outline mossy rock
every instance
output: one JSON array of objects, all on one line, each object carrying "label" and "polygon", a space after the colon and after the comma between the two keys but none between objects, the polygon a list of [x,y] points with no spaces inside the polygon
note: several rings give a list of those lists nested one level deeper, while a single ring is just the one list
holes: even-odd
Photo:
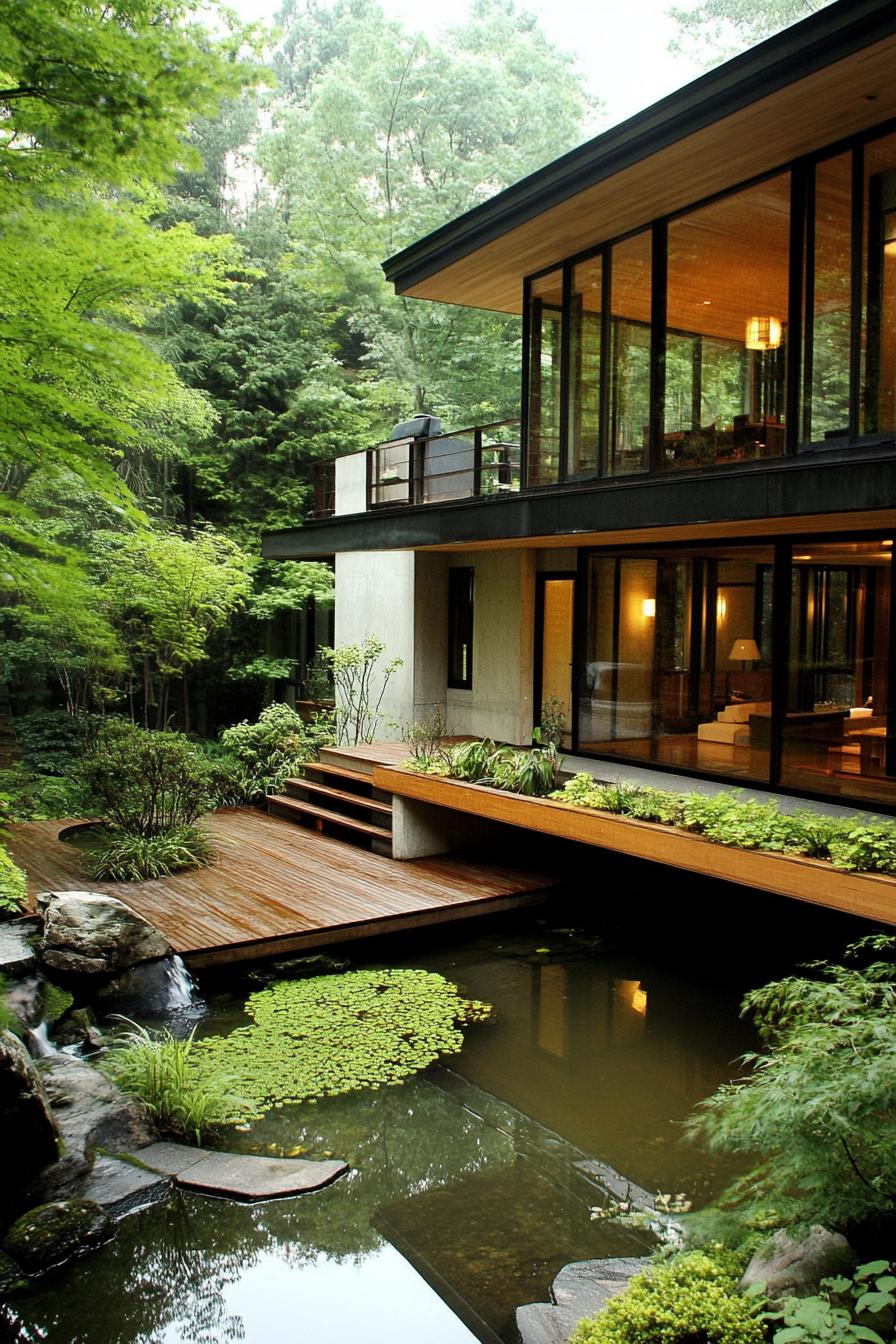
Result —
[{"label": "mossy rock", "polygon": [[111,1230],[111,1220],[99,1205],[87,1200],[69,1200],[40,1205],[20,1217],[8,1231],[3,1243],[3,1251],[29,1274],[40,1273],[109,1238]]},{"label": "mossy rock", "polygon": [[0,1251],[0,1300],[11,1295],[27,1286],[27,1280],[20,1268],[11,1257]]}]

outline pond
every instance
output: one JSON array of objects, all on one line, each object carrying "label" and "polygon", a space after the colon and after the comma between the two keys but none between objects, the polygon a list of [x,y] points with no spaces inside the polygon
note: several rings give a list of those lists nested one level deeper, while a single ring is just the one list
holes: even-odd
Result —
[{"label": "pond", "polygon": [[[463,1051],[402,1085],[273,1110],[247,1132],[226,1132],[220,1146],[254,1152],[345,1157],[352,1170],[326,1191],[253,1207],[183,1193],[124,1222],[108,1246],[54,1274],[6,1310],[13,1339],[57,1344],[216,1344],[220,1341],[397,1344],[514,1341],[516,1306],[546,1298],[553,1276],[569,1260],[644,1252],[645,1236],[590,1217],[606,1167],[650,1191],[683,1192],[699,1206],[732,1174],[681,1138],[680,1123],[696,1102],[737,1071],[736,1056],[756,1043],[736,1011],[743,990],[794,964],[792,952],[740,939],[736,955],[721,945],[718,910],[652,939],[583,915],[578,901],[541,911],[402,943],[380,944],[351,965],[410,966],[436,971],[495,1008],[492,1022],[467,1027]],[[244,972],[227,986],[206,981],[209,1012],[199,1031],[220,1033],[246,1024],[242,1003],[277,972],[269,966]]]}]

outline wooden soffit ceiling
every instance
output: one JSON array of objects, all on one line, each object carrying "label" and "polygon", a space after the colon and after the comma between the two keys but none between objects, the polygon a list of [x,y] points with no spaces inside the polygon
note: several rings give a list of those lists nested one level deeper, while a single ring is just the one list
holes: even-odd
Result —
[{"label": "wooden soffit ceiling", "polygon": [[[490,202],[386,263],[385,269],[399,292],[414,297],[513,313],[521,312],[522,278],[736,185],[788,164],[794,159],[896,117],[896,32],[745,105],[606,176],[481,244],[475,243],[475,232],[482,232]],[[529,187],[529,211],[540,173],[502,194],[505,199]],[[471,240],[464,256],[463,226],[469,219]],[[679,96],[674,95],[641,117],[655,115]],[[592,142],[594,151],[617,133],[612,131]],[[601,175],[600,156],[596,152],[592,162],[595,175]],[[711,76],[717,83],[729,66],[723,66]],[[662,123],[656,122],[656,140],[662,140]],[[439,261],[441,256],[455,252],[455,259]],[[896,3],[890,8],[896,28]],[[506,218],[513,203],[502,206]]]}]

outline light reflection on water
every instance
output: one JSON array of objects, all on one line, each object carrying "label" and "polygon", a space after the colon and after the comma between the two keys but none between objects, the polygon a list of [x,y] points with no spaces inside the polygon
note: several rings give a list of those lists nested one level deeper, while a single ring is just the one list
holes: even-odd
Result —
[{"label": "light reflection on water", "polygon": [[[752,1042],[735,1015],[739,989],[662,967],[644,955],[606,953],[597,940],[517,917],[514,923],[398,955],[388,963],[441,971],[469,995],[495,1004],[494,1022],[469,1029],[463,1054],[402,1086],[273,1111],[249,1133],[228,1134],[222,1146],[249,1151],[302,1150],[309,1158],[334,1153],[351,1163],[350,1175],[318,1194],[253,1207],[181,1195],[122,1224],[113,1243],[14,1302],[20,1340],[65,1344],[205,1344],[351,1341],[448,1344],[467,1339],[512,1340],[514,1307],[544,1298],[557,1269],[570,1260],[641,1252],[644,1238],[588,1216],[597,1192],[579,1163],[593,1155],[649,1190],[683,1191],[703,1203],[727,1174],[680,1140],[678,1124],[695,1102],[732,1074],[734,1057]],[[203,1030],[225,1031],[241,1021],[242,990],[212,997]]]}]

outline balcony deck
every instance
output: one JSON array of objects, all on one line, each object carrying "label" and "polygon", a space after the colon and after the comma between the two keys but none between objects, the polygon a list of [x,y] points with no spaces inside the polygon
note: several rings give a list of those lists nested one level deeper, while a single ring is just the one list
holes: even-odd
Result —
[{"label": "balcony deck", "polygon": [[452,856],[399,863],[309,831],[251,808],[221,809],[206,820],[218,853],[210,866],[152,881],[132,883],[87,882],[80,870],[78,848],[58,838],[69,823],[48,821],[12,825],[9,846],[14,860],[26,871],[32,892],[89,889],[118,897],[156,926],[192,969],[297,952],[496,913],[539,901],[558,880],[553,873],[510,862],[493,863]]}]

